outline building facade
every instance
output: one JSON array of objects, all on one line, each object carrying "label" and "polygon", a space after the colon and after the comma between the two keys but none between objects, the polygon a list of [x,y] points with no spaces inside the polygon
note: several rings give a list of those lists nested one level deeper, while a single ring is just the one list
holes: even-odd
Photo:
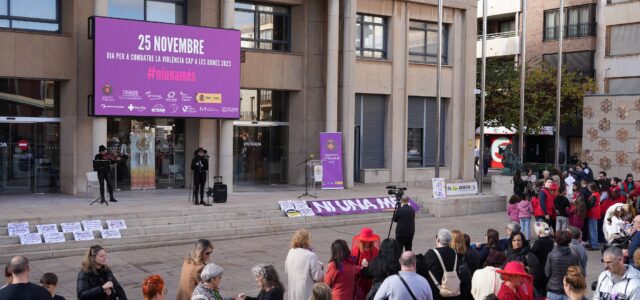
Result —
[{"label": "building facade", "polygon": [[[304,184],[305,171],[298,164],[319,151],[319,132],[342,131],[345,187],[352,187],[355,182],[424,182],[434,176],[437,8],[433,1],[329,0],[233,1],[229,0],[47,0],[32,8],[17,0],[0,0],[0,167],[0,193],[21,192],[48,192],[83,193],[92,159],[100,144],[122,158],[113,174],[120,189],[134,189],[139,186],[131,169],[132,132],[139,129],[149,132],[154,143],[155,181],[148,186],[155,188],[188,187],[191,179],[189,163],[196,148],[204,147],[210,156],[210,177],[220,175],[231,190],[245,185]],[[89,117],[89,96],[92,92],[93,61],[88,19],[93,15],[156,22],[236,29],[241,32],[242,46],[240,119],[236,120],[116,117]],[[473,178],[473,148],[475,64],[476,0],[447,1],[444,11],[445,38],[443,56],[441,178]]]},{"label": "building facade", "polygon": [[597,27],[598,37],[595,57],[597,94],[585,96],[583,118],[584,118],[583,135],[584,159],[592,164],[594,170],[605,170],[609,176],[625,177],[629,172],[636,177],[640,176],[640,0],[607,0],[598,2]]}]

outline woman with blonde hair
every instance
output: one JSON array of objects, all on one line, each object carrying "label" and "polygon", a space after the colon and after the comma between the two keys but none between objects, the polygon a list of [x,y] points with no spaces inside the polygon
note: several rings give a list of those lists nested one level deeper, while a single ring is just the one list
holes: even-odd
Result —
[{"label": "woman with blonde hair", "polygon": [[127,297],[122,287],[114,276],[111,270],[107,265],[106,255],[106,251],[101,245],[92,245],[83,258],[81,271],[78,273],[77,282],[77,298],[80,300],[100,300],[113,299],[126,300]]},{"label": "woman with blonde hair", "polygon": [[300,229],[294,233],[291,242],[291,247],[286,258],[285,265],[285,271],[288,281],[288,294],[287,299],[292,300],[309,299],[312,293],[314,283],[321,281],[324,277],[324,271],[323,264],[315,253],[311,249],[309,232],[305,229]]},{"label": "woman with blonde hair", "polygon": [[310,296],[309,300],[332,300],[332,293],[330,287],[323,283],[316,283],[313,288],[311,298]]},{"label": "woman with blonde hair", "polygon": [[585,297],[586,283],[584,275],[583,275],[580,267],[576,266],[570,266],[567,271],[566,275],[564,276],[563,283],[563,287],[566,294],[569,300],[586,300],[587,298]]},{"label": "woman with blonde hair", "polygon": [[466,240],[465,242],[464,233],[459,230],[451,230],[452,239],[450,245],[450,246],[456,253],[459,257],[458,264],[458,273],[461,284],[460,288],[461,290],[461,296],[464,299],[472,299],[471,288],[471,282],[472,276],[470,267],[466,257],[467,251]]},{"label": "woman with blonde hair", "polygon": [[201,239],[197,241],[193,250],[184,260],[180,276],[176,300],[187,300],[191,299],[193,291],[197,285],[201,280],[200,276],[202,271],[209,259],[213,251],[213,244],[208,239]]}]

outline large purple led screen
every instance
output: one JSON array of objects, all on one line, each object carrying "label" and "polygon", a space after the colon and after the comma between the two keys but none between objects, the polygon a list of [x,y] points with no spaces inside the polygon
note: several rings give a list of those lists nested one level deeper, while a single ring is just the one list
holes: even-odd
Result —
[{"label": "large purple led screen", "polygon": [[94,115],[103,116],[180,117],[215,118],[239,118],[240,78],[240,31],[136,21],[108,18],[94,17]]}]

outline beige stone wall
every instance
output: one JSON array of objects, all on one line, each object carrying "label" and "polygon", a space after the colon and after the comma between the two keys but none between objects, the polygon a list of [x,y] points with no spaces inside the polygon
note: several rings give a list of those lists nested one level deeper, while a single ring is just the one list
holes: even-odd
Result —
[{"label": "beige stone wall", "polygon": [[582,158],[591,164],[593,171],[605,170],[609,176],[623,177],[628,173],[633,173],[635,177],[640,176],[640,95],[619,96],[598,95],[584,97],[583,126],[583,134],[582,145],[583,149]]}]

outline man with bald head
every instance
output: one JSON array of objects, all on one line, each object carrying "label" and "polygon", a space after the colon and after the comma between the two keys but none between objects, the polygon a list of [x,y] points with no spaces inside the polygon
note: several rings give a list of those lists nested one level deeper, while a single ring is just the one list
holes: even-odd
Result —
[{"label": "man with bald head", "polygon": [[398,274],[387,277],[381,285],[376,294],[374,299],[377,300],[387,299],[392,300],[432,300],[433,298],[431,289],[426,279],[416,273],[416,256],[410,251],[405,251],[401,256],[399,260],[401,267],[401,269]]},{"label": "man with bald head", "polygon": [[23,256],[14,256],[10,262],[10,268],[13,279],[11,284],[0,290],[0,300],[12,300],[16,299],[27,300],[40,300],[51,299],[51,294],[44,288],[29,282],[29,273],[30,271],[28,259]]}]

